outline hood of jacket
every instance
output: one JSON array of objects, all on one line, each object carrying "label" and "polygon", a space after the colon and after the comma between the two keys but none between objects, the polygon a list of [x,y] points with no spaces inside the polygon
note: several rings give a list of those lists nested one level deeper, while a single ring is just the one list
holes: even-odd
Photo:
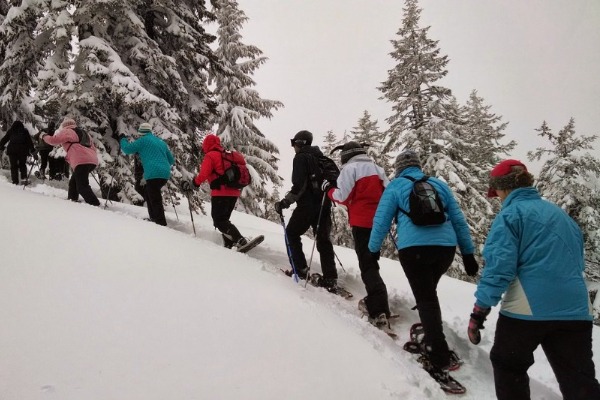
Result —
[{"label": "hood of jacket", "polygon": [[202,144],[202,149],[205,154],[211,151],[215,150],[219,151],[223,151],[223,147],[221,146],[221,142],[219,137],[215,135],[211,134],[206,136]]},{"label": "hood of jacket", "polygon": [[324,155],[318,146],[303,146],[299,151],[299,153],[305,153],[310,154],[315,156],[319,156]]}]

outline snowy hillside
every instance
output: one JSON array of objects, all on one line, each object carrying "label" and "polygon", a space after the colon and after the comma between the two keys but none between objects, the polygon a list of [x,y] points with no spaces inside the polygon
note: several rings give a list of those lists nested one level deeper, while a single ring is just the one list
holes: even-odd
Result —
[{"label": "snowy hillside", "polygon": [[[341,282],[356,295],[351,302],[313,287],[303,288],[278,270],[287,263],[282,226],[244,214],[234,213],[232,220],[245,236],[265,235],[265,242],[245,256],[223,248],[209,216],[194,215],[197,237],[193,233],[189,213],[184,203],[176,212],[167,208],[168,229],[145,221],[146,208],[113,203],[106,210],[66,201],[66,190],[39,183],[24,190],[9,183],[3,170],[0,183],[2,210],[0,214],[0,400],[59,399],[63,400],[266,399],[443,399],[449,398],[402,348],[411,324],[418,321],[409,287],[398,262],[382,259],[382,274],[390,292],[392,311],[401,314],[394,327],[401,336],[397,343],[362,319],[356,307],[364,293],[353,249],[335,248],[346,272],[339,269]],[[480,346],[472,346],[466,337],[467,320],[472,307],[474,285],[444,277],[439,288],[446,333],[450,344],[467,363],[453,375],[469,389],[460,399],[495,399],[489,354],[497,316],[494,309]],[[541,351],[531,372],[533,399],[561,399],[557,385]],[[594,327],[595,364],[600,366],[600,332]],[[303,245],[308,254],[313,243],[306,237]],[[319,270],[318,260],[312,267]]]}]

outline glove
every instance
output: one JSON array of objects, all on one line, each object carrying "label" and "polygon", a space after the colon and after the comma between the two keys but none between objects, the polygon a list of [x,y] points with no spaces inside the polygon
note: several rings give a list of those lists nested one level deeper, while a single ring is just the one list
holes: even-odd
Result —
[{"label": "glove", "polygon": [[285,209],[289,208],[290,204],[290,202],[284,198],[285,199],[283,199],[279,201],[274,204],[274,207],[277,213],[282,214],[282,210]]},{"label": "glove", "polygon": [[462,256],[465,272],[468,274],[467,275],[472,277],[476,276],[479,269],[479,266],[473,254],[467,254]]},{"label": "glove", "polygon": [[321,185],[321,191],[326,193],[327,192],[334,186],[332,183],[327,180],[323,180],[323,181]]},{"label": "glove", "polygon": [[120,143],[121,139],[127,138],[127,136],[123,134],[119,134],[118,136],[118,140]]},{"label": "glove", "polygon": [[371,255],[374,260],[377,261],[380,259],[380,253],[382,252],[378,251],[376,252],[371,252]]},{"label": "glove", "polygon": [[468,327],[468,335],[469,339],[472,343],[476,345],[480,343],[481,339],[480,330],[485,329],[483,324],[485,321],[487,316],[490,312],[492,308],[483,308],[475,304],[472,312],[470,316],[470,319]]},{"label": "glove", "polygon": [[37,153],[35,152],[31,154],[33,155],[32,156],[35,161],[37,161],[39,158]]},{"label": "glove", "polygon": [[4,146],[0,146],[0,153],[4,151],[5,149],[5,147]]},{"label": "glove", "polygon": [[183,181],[181,185],[181,188],[184,193],[190,193],[194,190],[195,186],[192,182],[188,181]]}]

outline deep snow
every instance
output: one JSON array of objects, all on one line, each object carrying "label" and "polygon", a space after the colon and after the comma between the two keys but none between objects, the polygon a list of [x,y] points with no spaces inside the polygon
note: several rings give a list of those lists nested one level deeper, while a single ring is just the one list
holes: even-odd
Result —
[{"label": "deep snow", "polygon": [[[418,319],[409,287],[398,261],[381,259],[381,273],[389,289],[392,311],[401,315],[393,326],[401,337],[396,342],[367,323],[357,310],[357,300],[365,295],[353,249],[334,248],[346,271],[338,267],[341,282],[356,295],[349,301],[310,286],[305,288],[278,271],[288,265],[282,226],[235,211],[231,221],[247,236],[265,235],[264,243],[245,255],[223,248],[209,216],[194,215],[197,237],[193,233],[187,204],[167,209],[168,229],[145,221],[146,208],[111,202],[106,209],[66,201],[64,185],[38,183],[24,189],[10,184],[5,170],[0,177],[0,262],[0,400],[61,399],[65,400],[262,399],[448,399],[416,362],[414,356],[401,350],[409,329]],[[452,374],[469,389],[460,399],[494,399],[493,380],[489,356],[497,315],[495,308],[487,323],[480,346],[470,345],[465,333],[473,301],[474,285],[445,277],[438,286],[448,342],[466,362],[460,370]],[[536,363],[530,371],[533,399],[561,399],[558,386],[541,350],[536,353]],[[595,364],[600,366],[599,329],[594,327]],[[310,254],[312,240],[304,238],[305,253]],[[316,256],[312,268],[321,270]]]}]

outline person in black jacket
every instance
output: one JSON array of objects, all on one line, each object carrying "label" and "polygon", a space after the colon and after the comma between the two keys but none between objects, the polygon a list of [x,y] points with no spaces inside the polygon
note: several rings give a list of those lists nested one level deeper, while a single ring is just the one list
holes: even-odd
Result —
[{"label": "person in black jacket", "polygon": [[3,138],[0,141],[0,152],[2,152],[6,146],[7,155],[9,156],[11,172],[12,184],[19,184],[19,172],[24,183],[27,184],[27,168],[26,163],[27,157],[31,154],[37,160],[37,155],[35,152],[33,141],[27,129],[26,129],[21,121],[16,120]]},{"label": "person in black jacket", "polygon": [[[311,146],[313,138],[312,132],[304,130],[297,133],[291,141],[296,154],[293,160],[292,187],[282,200],[275,203],[275,210],[280,214],[293,203],[297,203],[286,229],[291,259],[299,278],[307,279],[308,267],[305,255],[302,249],[301,237],[311,226],[316,237],[316,247],[320,255],[321,266],[323,275],[320,285],[331,292],[335,292],[337,288],[337,272],[335,264],[333,246],[329,238],[331,229],[331,202],[320,189],[321,182],[312,181],[311,177],[315,172],[318,166],[316,157],[323,154],[317,146]],[[287,272],[292,277],[293,269]]]},{"label": "person in black jacket", "polygon": [[38,133],[34,136],[35,142],[35,147],[39,154],[41,159],[41,161],[39,169],[39,173],[35,173],[39,178],[46,179],[45,171],[49,163],[49,153],[53,150],[53,146],[48,144],[39,137],[43,134],[53,135],[53,134],[56,129],[56,122],[52,121],[48,123],[48,127]]}]

